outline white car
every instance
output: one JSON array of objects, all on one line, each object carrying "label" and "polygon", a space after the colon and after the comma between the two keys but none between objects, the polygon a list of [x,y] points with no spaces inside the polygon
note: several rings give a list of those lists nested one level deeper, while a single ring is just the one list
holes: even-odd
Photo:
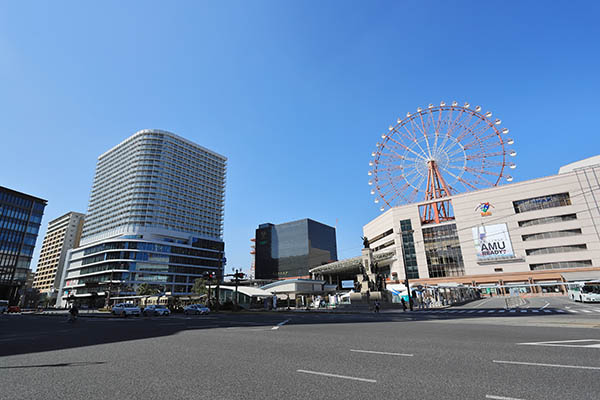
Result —
[{"label": "white car", "polygon": [[206,314],[210,313],[210,309],[207,307],[201,304],[194,304],[184,307],[184,314],[188,315],[193,314]]},{"label": "white car", "polygon": [[166,306],[162,305],[149,305],[144,308],[143,314],[146,316],[166,316],[170,315],[170,311]]},{"label": "white car", "polygon": [[134,305],[135,304],[127,303],[117,303],[119,304],[115,304],[112,308],[112,314],[120,316],[125,317],[129,315],[134,315],[139,316],[141,315],[141,311],[139,307]]}]

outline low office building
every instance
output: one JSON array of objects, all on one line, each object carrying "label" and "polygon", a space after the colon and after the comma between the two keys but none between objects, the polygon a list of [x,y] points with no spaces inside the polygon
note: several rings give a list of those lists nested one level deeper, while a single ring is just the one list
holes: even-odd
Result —
[{"label": "low office building", "polygon": [[[557,175],[456,195],[449,197],[454,211],[453,220],[437,224],[423,222],[419,211],[426,203],[417,203],[391,208],[364,226],[363,231],[372,249],[377,271],[382,273],[391,284],[405,280],[405,265],[411,285],[463,284],[492,290],[499,293],[507,293],[509,288],[534,292],[564,290],[560,282],[600,278],[600,155],[562,167]],[[361,256],[310,270],[313,276],[336,282],[360,273]]]},{"label": "low office building", "polygon": [[255,258],[255,273],[256,279],[288,279],[309,276],[309,270],[314,267],[337,260],[337,252],[335,228],[326,225],[310,219],[300,220],[276,225],[271,223],[261,224],[256,231]]},{"label": "low office building", "polygon": [[30,265],[44,210],[48,201],[0,186],[0,300],[7,300],[15,305],[19,299],[19,290],[24,287],[31,272]]},{"label": "low office building", "polygon": [[84,214],[75,212],[70,212],[49,222],[47,230],[42,243],[42,247],[33,283],[33,287],[44,293],[54,296],[60,287],[60,279],[68,250],[79,246],[80,239],[85,216]]},{"label": "low office building", "polygon": [[210,271],[222,277],[224,265],[223,218],[225,187],[226,158],[212,151],[172,133],[160,130],[143,130],[136,133],[99,157],[81,240],[81,246],[68,252],[68,265],[63,274],[57,305],[64,305],[67,299],[92,297],[103,303],[107,298],[135,295],[138,287],[145,283],[155,290],[176,295],[191,294],[194,281]]}]

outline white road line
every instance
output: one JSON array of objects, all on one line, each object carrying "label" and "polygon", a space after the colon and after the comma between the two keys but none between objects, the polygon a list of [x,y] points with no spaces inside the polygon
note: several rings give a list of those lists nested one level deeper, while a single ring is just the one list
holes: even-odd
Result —
[{"label": "white road line", "polygon": [[492,313],[497,311],[496,310],[489,310],[488,313]]},{"label": "white road line", "polygon": [[538,366],[555,367],[562,368],[581,369],[600,370],[600,367],[586,366],[567,365],[553,364],[539,363],[525,362],[511,361],[493,360],[493,363],[509,364],[520,365]]},{"label": "white road line", "polygon": [[388,355],[399,356],[412,357],[415,355],[411,354],[401,353],[385,352],[375,351],[362,350],[354,349],[350,349],[351,352],[368,353],[373,354]]},{"label": "white road line", "polygon": [[285,324],[290,321],[290,319],[286,319],[288,320],[285,320],[279,323],[275,326],[270,329],[275,330],[279,329],[279,327],[283,326]]},{"label": "white road line", "polygon": [[539,311],[541,310],[533,309],[532,312],[537,313],[541,312]]},{"label": "white road line", "polygon": [[472,311],[467,311],[467,313],[473,313],[477,311],[475,310],[470,310]]},{"label": "white road line", "polygon": [[486,311],[484,310],[479,310],[481,311],[477,311],[477,313],[483,313]]},{"label": "white road line", "polygon": [[371,379],[361,378],[348,376],[333,374],[320,372],[312,371],[302,370],[298,369],[297,372],[316,375],[346,379],[359,381],[364,382],[375,383],[378,381]]},{"label": "white road line", "polygon": [[600,309],[593,309],[594,311],[599,312],[600,312]]},{"label": "white road line", "polygon": [[510,397],[500,396],[490,395],[486,395],[487,400],[488,399],[503,400],[524,400],[522,399]]},{"label": "white road line", "polygon": [[498,311],[501,313],[503,313],[507,311],[503,309]]},{"label": "white road line", "polygon": [[515,313],[517,310],[512,309],[508,311],[511,313]]},{"label": "white road line", "polygon": [[465,310],[460,310],[462,311],[458,311],[458,313],[464,313],[467,311]]},{"label": "white road line", "polygon": [[523,309],[519,311],[522,313],[526,313],[529,311],[527,309]]},{"label": "white road line", "polygon": [[547,313],[551,313],[553,311],[551,310],[544,309],[543,311]]},{"label": "white road line", "polygon": [[549,302],[545,302],[547,303],[542,307],[539,309],[542,310],[549,306],[551,304]]},{"label": "white road line", "polygon": [[574,310],[570,309],[568,311],[572,313],[578,313],[579,311]]},{"label": "white road line", "polygon": [[590,312],[592,311],[583,309],[579,311],[586,313],[592,313]]}]

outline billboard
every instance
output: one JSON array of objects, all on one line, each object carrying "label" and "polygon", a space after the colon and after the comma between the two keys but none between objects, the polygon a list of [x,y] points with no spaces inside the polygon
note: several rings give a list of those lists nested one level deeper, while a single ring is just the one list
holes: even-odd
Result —
[{"label": "billboard", "polygon": [[489,260],[515,257],[507,226],[504,222],[503,224],[487,225],[483,225],[472,228],[473,237],[475,244],[478,260]]}]

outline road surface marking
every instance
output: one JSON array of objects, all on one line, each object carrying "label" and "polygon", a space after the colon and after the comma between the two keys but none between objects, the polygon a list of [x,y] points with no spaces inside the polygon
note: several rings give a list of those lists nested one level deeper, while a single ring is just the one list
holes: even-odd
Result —
[{"label": "road surface marking", "polygon": [[586,313],[592,313],[590,312],[592,311],[583,309],[579,311]]},{"label": "road surface marking", "polygon": [[532,312],[537,313],[541,312],[540,311],[540,310],[535,309],[533,310],[532,311]]},{"label": "road surface marking", "polygon": [[552,311],[553,310],[548,310],[544,309],[543,311],[547,313],[551,313]]},{"label": "road surface marking", "polygon": [[458,311],[458,313],[464,313],[467,311],[465,310],[460,310],[462,311]]},{"label": "road surface marking", "polygon": [[389,355],[398,356],[413,357],[413,354],[400,353],[386,352],[372,351],[364,350],[350,349],[351,353],[352,352],[369,353],[372,354]]},{"label": "road surface marking", "polygon": [[594,311],[599,312],[600,312],[600,309],[594,309]]},{"label": "road surface marking", "polygon": [[558,309],[554,311],[557,311],[555,312],[561,313],[565,313],[566,311]]},{"label": "road surface marking", "polygon": [[486,311],[484,310],[479,310],[481,311],[477,311],[477,313],[483,313]]},{"label": "road surface marking", "polygon": [[522,399],[510,397],[500,396],[490,395],[486,395],[487,400],[488,399],[503,400],[524,400]]},{"label": "road surface marking", "polygon": [[501,313],[505,312],[507,311],[503,309],[498,311]]},{"label": "road surface marking", "polygon": [[542,310],[549,306],[550,304],[551,303],[547,302],[546,303],[543,307],[539,308]]},{"label": "road surface marking", "polygon": [[518,310],[512,309],[510,310],[509,311],[509,312],[514,313]]},{"label": "road surface marking", "polygon": [[553,364],[539,363],[525,362],[511,361],[493,360],[494,363],[508,364],[521,365],[538,366],[555,367],[562,368],[581,369],[600,370],[600,367],[586,366],[567,365]]},{"label": "road surface marking", "polygon": [[529,311],[527,309],[523,309],[519,311],[522,313],[526,313]]},{"label": "road surface marking", "polygon": [[489,310],[488,313],[492,313],[497,311],[496,310]]},{"label": "road surface marking", "polygon": [[355,377],[341,375],[326,373],[313,371],[301,370],[300,369],[296,371],[298,372],[323,376],[339,378],[344,379],[354,380],[363,382],[376,383],[377,381],[372,379],[368,379]]},{"label": "road surface marking", "polygon": [[279,323],[275,326],[270,329],[275,330],[279,329],[279,327],[283,326],[285,324],[290,321],[290,319],[286,319],[288,320],[285,320]]},{"label": "road surface marking", "polygon": [[449,311],[449,313],[455,313],[458,311],[456,310],[453,310]]},{"label": "road surface marking", "polygon": [[580,339],[578,340],[568,340],[556,341],[538,342],[518,343],[518,345],[530,345],[539,346],[562,347],[568,347],[591,348],[600,348],[600,339]]},{"label": "road surface marking", "polygon": [[472,311],[467,311],[467,313],[473,313],[477,311],[475,310],[470,310]]},{"label": "road surface marking", "polygon": [[488,299],[482,302],[475,307],[478,308],[490,301],[493,299],[490,299],[492,298]]},{"label": "road surface marking", "polygon": [[568,311],[572,313],[578,313],[578,311],[570,309]]}]

